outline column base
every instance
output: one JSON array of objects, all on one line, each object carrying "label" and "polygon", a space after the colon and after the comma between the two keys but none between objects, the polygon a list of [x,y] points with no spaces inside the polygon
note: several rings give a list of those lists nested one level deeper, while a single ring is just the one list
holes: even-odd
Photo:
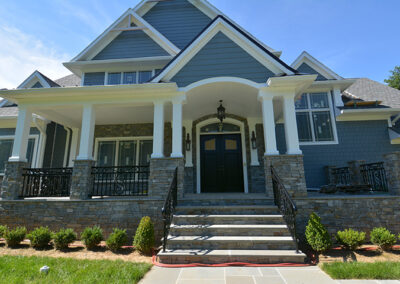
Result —
[{"label": "column base", "polygon": [[94,160],[75,160],[73,170],[71,181],[70,198],[72,200],[85,200],[90,199],[90,193],[92,190],[92,178],[91,174],[92,172],[92,168],[94,165]]},{"label": "column base", "polygon": [[5,174],[2,182],[1,189],[1,198],[4,200],[17,200],[23,187],[23,169],[29,167],[29,165],[27,162],[15,161],[6,161]]}]

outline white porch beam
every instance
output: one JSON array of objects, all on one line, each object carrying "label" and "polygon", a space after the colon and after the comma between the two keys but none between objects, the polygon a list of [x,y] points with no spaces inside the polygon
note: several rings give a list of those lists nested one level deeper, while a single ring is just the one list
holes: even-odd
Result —
[{"label": "white porch beam", "polygon": [[84,105],[83,107],[81,135],[79,151],[79,156],[78,154],[77,160],[93,160],[93,149],[94,139],[95,119],[95,110],[93,105]]},{"label": "white porch beam", "polygon": [[164,156],[164,111],[165,101],[155,101],[154,104],[154,115],[153,136],[153,152],[151,156],[151,158],[163,158]]},{"label": "white porch beam", "polygon": [[284,118],[285,134],[287,150],[286,154],[291,155],[297,155],[302,154],[302,151],[300,150],[299,143],[297,124],[295,106],[294,98],[296,94],[288,94],[283,96],[283,108]]},{"label": "white porch beam", "polygon": [[249,140],[251,159],[251,166],[259,166],[258,153],[258,149],[253,149],[252,144],[252,135],[253,131],[256,135],[256,124],[259,122],[257,118],[248,118],[247,121],[248,121],[249,131]]},{"label": "white porch beam", "polygon": [[16,162],[27,162],[27,158],[26,156],[27,152],[28,140],[30,130],[30,126],[32,121],[32,114],[31,110],[21,106],[19,106],[19,110],[16,129],[15,131],[15,135],[12,153],[12,155],[9,159],[9,161]]},{"label": "white porch beam", "polygon": [[265,155],[279,155],[277,148],[275,128],[275,122],[273,104],[273,95],[265,90],[259,90],[259,100],[261,101],[262,105],[263,124],[264,134],[265,151]]},{"label": "white porch beam", "polygon": [[183,153],[182,142],[183,138],[182,133],[182,129],[183,125],[182,120],[182,112],[183,104],[185,100],[186,96],[181,96],[172,100],[173,109],[172,128],[172,150],[171,157],[174,158],[182,158],[184,157]]},{"label": "white porch beam", "polygon": [[185,167],[193,167],[192,150],[193,149],[192,145],[190,145],[190,150],[187,150],[186,147],[186,142],[187,134],[189,134],[189,137],[192,143],[191,144],[193,144],[194,139],[192,136],[192,129],[193,121],[189,120],[185,120],[187,121],[183,121],[183,126],[185,127],[186,133],[186,137],[184,137],[185,143],[184,148],[186,153],[185,158]]}]

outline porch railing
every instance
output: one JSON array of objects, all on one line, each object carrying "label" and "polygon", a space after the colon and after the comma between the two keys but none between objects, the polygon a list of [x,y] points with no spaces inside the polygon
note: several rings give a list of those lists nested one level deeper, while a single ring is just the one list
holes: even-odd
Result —
[{"label": "porch railing", "polygon": [[296,228],[296,221],[297,207],[296,205],[290,196],[283,183],[273,167],[271,165],[272,182],[273,186],[274,198],[275,205],[277,205],[284,219],[295,242],[296,252],[298,252],[298,240]]},{"label": "porch railing", "polygon": [[364,164],[360,166],[360,171],[363,178],[363,182],[371,187],[373,191],[378,191],[387,192],[388,190],[388,185],[386,177],[386,174],[383,162],[380,162],[376,163]]},{"label": "porch railing", "polygon": [[164,226],[163,231],[163,250],[165,253],[167,242],[168,236],[171,224],[175,210],[175,208],[177,205],[177,173],[178,169],[176,168],[174,172],[173,179],[170,185],[169,189],[164,205],[162,209],[162,213]]},{"label": "porch railing", "polygon": [[23,198],[30,197],[66,197],[70,196],[70,189],[72,173],[72,168],[41,168],[37,169],[29,168],[25,168],[23,171],[23,186],[21,191],[19,197]]},{"label": "porch railing", "polygon": [[92,189],[90,195],[93,196],[147,196],[148,194],[149,166],[123,166],[119,167],[92,167],[92,176],[93,180]]},{"label": "porch railing", "polygon": [[349,167],[342,167],[340,168],[336,168],[332,169],[332,174],[333,174],[336,185],[342,185],[340,186],[346,185],[350,185],[351,183],[351,176]]}]

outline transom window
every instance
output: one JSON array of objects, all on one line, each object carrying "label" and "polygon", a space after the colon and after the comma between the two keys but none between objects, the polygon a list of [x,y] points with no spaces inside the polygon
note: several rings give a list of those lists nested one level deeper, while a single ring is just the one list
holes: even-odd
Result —
[{"label": "transom window", "polygon": [[[10,138],[5,139],[1,138],[0,139],[0,175],[4,174],[5,170],[5,165],[9,158],[11,157],[14,139]],[[36,139],[32,138],[28,140],[27,157],[29,164],[32,166],[33,159]]]},{"label": "transom window", "polygon": [[236,125],[228,123],[214,123],[205,126],[200,129],[201,133],[209,133],[228,132],[240,132],[240,127]]},{"label": "transom window", "polygon": [[125,166],[148,166],[150,162],[150,158],[152,153],[152,148],[153,144],[151,139],[143,139],[135,138],[131,139],[123,138],[114,138],[106,139],[98,139],[96,144],[97,160],[97,166],[102,167]]},{"label": "transom window", "polygon": [[322,92],[320,93],[309,93],[303,94],[299,100],[295,103],[296,109],[296,113],[299,141],[304,143],[311,142],[334,142],[335,140],[332,110],[332,103],[327,93]]},{"label": "transom window", "polygon": [[109,72],[107,78],[107,84],[109,85],[130,84],[140,84],[145,83],[151,79],[155,71],[151,70],[147,71],[143,71],[121,72]]}]

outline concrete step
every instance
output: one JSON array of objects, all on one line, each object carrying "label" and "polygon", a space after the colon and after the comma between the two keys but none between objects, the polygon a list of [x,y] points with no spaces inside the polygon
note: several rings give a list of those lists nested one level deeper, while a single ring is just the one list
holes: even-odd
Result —
[{"label": "concrete step", "polygon": [[236,236],[168,236],[167,247],[169,249],[198,249],[205,250],[209,249],[216,250],[238,250],[242,249],[249,250],[295,250],[295,244],[292,237],[284,236],[268,236],[258,237]]},{"label": "concrete step", "polygon": [[223,263],[240,262],[258,264],[287,263],[304,263],[306,255],[302,253],[298,253],[294,250],[199,250],[190,249],[186,250],[166,250],[166,252],[159,251],[158,257],[160,262],[168,264],[184,264],[195,263],[214,264]]},{"label": "concrete step", "polygon": [[187,236],[196,235],[203,236],[207,235],[216,236],[290,236],[290,233],[287,226],[288,225],[239,225],[213,224],[215,225],[172,225],[170,229],[170,236]]},{"label": "concrete step", "polygon": [[264,194],[253,194],[235,193],[231,193],[223,194],[225,193],[205,194],[186,194],[184,198],[178,200],[178,205],[205,206],[216,206],[249,205],[274,205],[273,199],[269,198]]},{"label": "concrete step", "polygon": [[207,225],[220,224],[229,225],[238,224],[251,225],[260,224],[264,225],[267,224],[272,225],[279,224],[283,225],[285,222],[282,216],[278,214],[274,215],[210,215],[206,214],[194,215],[186,215],[176,214],[173,218],[173,225]]},{"label": "concrete step", "polygon": [[203,214],[210,214],[217,215],[221,214],[224,215],[250,215],[254,214],[259,215],[268,215],[279,214],[278,208],[274,205],[238,205],[216,206],[211,206],[197,205],[193,206],[184,205],[176,207],[176,214],[190,215]]}]

